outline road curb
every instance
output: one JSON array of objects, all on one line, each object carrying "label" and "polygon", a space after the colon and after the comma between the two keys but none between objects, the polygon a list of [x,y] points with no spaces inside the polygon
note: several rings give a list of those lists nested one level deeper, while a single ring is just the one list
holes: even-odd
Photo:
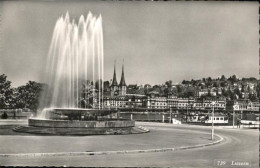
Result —
[{"label": "road curb", "polygon": [[180,150],[184,150],[197,148],[209,146],[217,144],[223,141],[225,139],[219,135],[214,135],[220,138],[219,140],[209,143],[205,144],[201,144],[190,146],[184,146],[173,148],[166,148],[154,149],[136,150],[132,150],[114,151],[107,151],[89,152],[69,152],[51,153],[31,153],[13,154],[0,154],[0,157],[35,157],[58,156],[76,156],[95,155],[100,155],[119,154],[126,154],[143,153],[162,152],[176,151]]},{"label": "road curb", "polygon": [[138,126],[138,128],[144,131],[145,131],[145,133],[149,132],[151,131],[147,128],[142,126]]}]

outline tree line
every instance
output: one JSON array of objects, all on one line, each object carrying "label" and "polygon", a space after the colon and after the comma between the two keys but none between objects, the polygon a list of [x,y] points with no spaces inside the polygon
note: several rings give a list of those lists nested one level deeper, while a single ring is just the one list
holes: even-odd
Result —
[{"label": "tree line", "polygon": [[[165,84],[152,86],[147,84],[142,87],[131,88],[132,91],[136,90],[140,93],[146,95],[153,91],[159,92],[159,96],[177,95],[175,96],[187,98],[190,97],[195,97],[197,92],[203,89],[208,89],[217,88],[221,93],[220,95],[217,90],[217,96],[221,96],[225,97],[230,100],[242,98],[244,93],[248,93],[248,98],[253,101],[259,101],[259,80],[253,77],[249,78],[244,78],[240,79],[235,75],[231,76],[227,78],[223,75],[219,78],[213,79],[210,77],[197,80],[183,80],[179,85],[173,85],[171,80],[165,82]],[[32,110],[37,110],[39,105],[40,95],[44,88],[49,87],[45,84],[33,81],[29,81],[24,85],[17,87],[11,87],[11,81],[7,80],[7,76],[3,73],[0,77],[0,109],[9,108],[28,108]],[[85,100],[87,104],[91,104],[91,97],[93,97],[92,89],[94,84],[97,90],[102,82],[103,81],[96,81],[95,83],[88,81],[82,88],[82,98],[89,98],[89,100]],[[100,88],[105,92],[109,92],[109,88],[110,84],[109,81],[104,81],[104,88]],[[212,97],[209,91],[209,94],[204,95],[204,97]],[[253,89],[249,87],[249,84],[254,85]],[[81,106],[86,107],[86,104]]]},{"label": "tree line", "polygon": [[24,85],[17,87],[16,88],[11,86],[11,81],[7,80],[7,76],[5,74],[1,74],[3,75],[0,75],[0,109],[11,108],[27,108],[32,110],[36,110],[38,107],[39,103],[40,93],[42,89],[43,84],[34,81],[30,81]]}]

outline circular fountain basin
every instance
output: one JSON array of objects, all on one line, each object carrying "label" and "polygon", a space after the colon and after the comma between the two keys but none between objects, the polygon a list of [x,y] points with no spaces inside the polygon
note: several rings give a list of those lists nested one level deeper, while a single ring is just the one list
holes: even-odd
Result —
[{"label": "circular fountain basin", "polygon": [[131,120],[116,119],[96,121],[89,121],[65,120],[53,120],[33,119],[29,119],[29,126],[39,127],[43,127],[62,128],[121,128],[134,127],[135,125],[135,121]]},{"label": "circular fountain basin", "polygon": [[[93,110],[85,109],[87,110],[79,109],[51,109],[47,111],[47,119],[32,118],[28,120],[28,126],[20,126],[12,129],[17,132],[21,132],[37,134],[60,135],[113,135],[128,134],[132,134],[143,133],[148,132],[148,130],[135,126],[135,121],[133,120],[115,118],[111,118],[110,114],[111,115],[118,111],[104,110]],[[98,115],[99,118],[94,120],[82,119],[83,115]],[[67,120],[61,119],[65,116],[70,116],[71,114],[76,115],[76,118],[80,118],[80,120],[71,120],[65,119]]]}]

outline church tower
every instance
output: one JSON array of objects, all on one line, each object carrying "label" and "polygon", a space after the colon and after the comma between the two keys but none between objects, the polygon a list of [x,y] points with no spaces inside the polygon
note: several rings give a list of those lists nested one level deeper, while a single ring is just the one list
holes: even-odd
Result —
[{"label": "church tower", "polygon": [[114,64],[114,73],[112,82],[111,87],[111,96],[113,96],[117,95],[118,91],[118,85],[116,77],[116,68]]},{"label": "church tower", "polygon": [[119,95],[124,96],[126,95],[126,86],[124,74],[124,64],[123,62],[122,69],[121,80],[119,86]]}]

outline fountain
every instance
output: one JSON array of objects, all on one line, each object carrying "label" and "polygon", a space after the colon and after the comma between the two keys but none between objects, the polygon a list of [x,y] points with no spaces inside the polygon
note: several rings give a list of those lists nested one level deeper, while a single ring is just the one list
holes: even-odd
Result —
[{"label": "fountain", "polygon": [[65,16],[61,16],[57,21],[54,29],[52,38],[46,63],[46,69],[44,79],[47,85],[42,94],[40,102],[39,113],[36,118],[29,118],[29,126],[23,127],[21,126],[14,128],[14,131],[20,132],[62,135],[92,135],[115,134],[121,134],[142,133],[147,131],[143,129],[135,127],[135,122],[132,120],[120,119],[118,111],[114,110],[105,109],[102,102],[103,98],[104,61],[102,19],[101,14],[97,17],[93,15],[89,12],[86,19],[82,14],[77,22],[73,19],[71,23],[68,11]]}]

